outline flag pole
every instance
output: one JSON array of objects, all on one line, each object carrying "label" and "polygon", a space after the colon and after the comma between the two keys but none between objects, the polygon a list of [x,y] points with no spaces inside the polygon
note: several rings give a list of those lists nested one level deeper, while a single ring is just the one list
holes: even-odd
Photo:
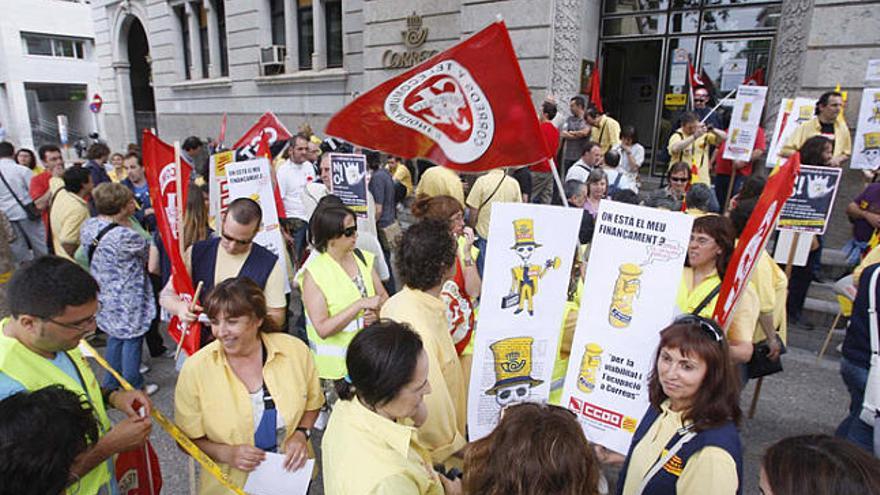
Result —
[{"label": "flag pole", "polygon": [[180,145],[180,141],[174,141],[175,169],[176,195],[175,193],[176,226],[179,248],[181,255],[184,255],[184,237],[183,233],[184,229],[183,209],[182,200],[183,190],[181,164]]},{"label": "flag pole", "polygon": [[738,90],[738,87],[725,95],[711,110],[700,122],[701,124],[705,123],[709,116],[713,114],[724,102],[728,100],[730,96]]},{"label": "flag pole", "polygon": [[554,158],[549,158],[552,173],[560,195],[562,202],[565,207],[569,206],[567,199],[565,196],[563,184],[560,178]]}]

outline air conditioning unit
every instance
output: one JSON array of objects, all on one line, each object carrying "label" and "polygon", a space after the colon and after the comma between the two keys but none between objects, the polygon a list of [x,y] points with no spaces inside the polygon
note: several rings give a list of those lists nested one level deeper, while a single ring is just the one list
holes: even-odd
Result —
[{"label": "air conditioning unit", "polygon": [[260,64],[263,75],[274,75],[284,73],[284,60],[286,56],[286,47],[282,45],[270,45],[272,46],[262,47],[260,53]]}]

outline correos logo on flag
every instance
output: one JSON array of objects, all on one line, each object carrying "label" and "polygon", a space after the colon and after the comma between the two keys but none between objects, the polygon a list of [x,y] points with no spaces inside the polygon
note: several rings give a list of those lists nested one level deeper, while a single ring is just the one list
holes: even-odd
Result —
[{"label": "correos logo on flag", "polygon": [[407,79],[392,90],[384,101],[384,112],[393,122],[419,132],[436,142],[451,161],[459,163],[468,163],[479,159],[488,149],[494,136],[495,124],[492,109],[483,91],[466,68],[454,60],[445,60]]}]

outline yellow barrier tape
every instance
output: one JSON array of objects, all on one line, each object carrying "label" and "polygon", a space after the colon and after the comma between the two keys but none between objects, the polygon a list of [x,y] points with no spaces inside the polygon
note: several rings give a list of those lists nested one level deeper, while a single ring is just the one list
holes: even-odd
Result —
[{"label": "yellow barrier tape", "polygon": [[[246,495],[243,489],[232,483],[222,471],[218,464],[200,449],[181,431],[177,425],[170,420],[156,408],[152,408],[151,413],[152,418],[193,458],[208,472],[227,488],[237,495]],[[121,384],[126,391],[135,389],[93,348],[83,339],[79,346],[86,352],[88,357],[92,357]]]}]

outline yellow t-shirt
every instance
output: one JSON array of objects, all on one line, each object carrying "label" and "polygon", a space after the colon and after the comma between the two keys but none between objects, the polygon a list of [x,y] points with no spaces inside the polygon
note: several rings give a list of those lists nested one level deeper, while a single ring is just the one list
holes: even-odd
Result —
[{"label": "yellow t-shirt", "polygon": [[[758,297],[760,314],[773,312],[773,324],[782,340],[786,342],[786,311],[787,279],[784,272],[773,260],[766,250],[762,250],[752,276],[751,281]],[[757,343],[767,338],[760,323],[756,325],[753,342]]]},{"label": "yellow t-shirt", "polygon": [[[278,259],[268,278],[264,290],[267,307],[273,309],[286,307],[285,289],[284,278],[286,271],[284,266],[282,266],[283,260]],[[242,267],[250,254],[250,250],[242,254],[231,255],[220,245],[217,250],[214,280],[215,285],[227,279],[237,277]],[[192,274],[191,263],[191,246],[184,255],[184,261],[188,272]]]},{"label": "yellow t-shirt", "polygon": [[[755,327],[759,313],[759,303],[757,294],[751,281],[743,293],[731,317],[731,322],[726,333],[728,340],[738,342],[752,342]],[[678,314],[691,313],[721,280],[716,271],[695,287],[693,283],[693,269],[685,266],[677,298]],[[705,318],[712,318],[719,295],[715,295],[711,301],[702,309],[699,315]]]},{"label": "yellow t-shirt", "polygon": [[590,140],[599,144],[603,154],[620,143],[620,124],[614,119],[606,115],[603,115],[596,126],[591,127]]},{"label": "yellow t-shirt", "polygon": [[[817,117],[813,117],[796,128],[792,134],[782,147],[782,151],[790,153],[800,150],[804,143],[810,138],[821,134],[821,126]],[[846,125],[845,120],[838,118],[834,124],[834,137],[833,156],[839,156],[841,155],[852,156],[852,145],[851,138],[848,127]]]},{"label": "yellow t-shirt", "polygon": [[398,165],[393,174],[393,179],[401,183],[405,186],[407,197],[413,193],[413,184],[411,174],[408,168],[403,164],[398,164]]},{"label": "yellow t-shirt", "polygon": [[77,195],[62,189],[55,197],[49,215],[53,238],[53,244],[56,255],[73,260],[62,247],[62,243],[75,244],[80,244],[80,229],[82,225],[90,216],[86,201]]},{"label": "yellow t-shirt", "polygon": [[456,172],[448,168],[441,166],[435,166],[425,171],[422,175],[416,188],[416,196],[424,195],[432,197],[443,195],[449,195],[456,199],[464,208],[464,194],[462,182]]},{"label": "yellow t-shirt", "polygon": [[509,202],[516,203],[522,202],[522,196],[518,181],[509,176],[501,169],[493,169],[475,181],[467,197],[467,206],[474,209],[479,209],[475,230],[478,235],[484,239],[488,238],[491,211],[493,203]]},{"label": "yellow t-shirt", "polygon": [[[214,341],[186,360],[178,378],[175,390],[175,421],[184,433],[192,439],[205,438],[211,441],[227,445],[254,444],[255,427],[251,398],[248,390],[229,365],[219,341]],[[295,337],[282,333],[260,334],[267,353],[262,375],[286,428],[285,442],[292,436],[304,413],[321,409],[324,399],[315,365],[307,346]],[[200,495],[226,495],[231,493],[203,469],[200,479]],[[244,486],[248,474],[221,463],[221,468],[237,486]]]},{"label": "yellow t-shirt", "polygon": [[861,274],[867,267],[880,262],[880,246],[877,246],[868,252],[853,272],[853,286],[858,287]]},{"label": "yellow t-shirt", "polygon": [[442,300],[419,290],[405,288],[386,301],[381,310],[381,317],[409,324],[420,336],[429,361],[428,379],[433,392],[425,396],[428,413],[427,421],[418,429],[420,442],[429,451],[434,463],[443,463],[465,445],[466,405],[467,398],[462,367],[449,332],[445,312],[445,306]]},{"label": "yellow t-shirt", "polygon": [[670,166],[677,162],[683,162],[689,165],[696,165],[698,169],[698,175],[697,182],[711,185],[709,156],[710,146],[717,144],[717,139],[715,134],[711,132],[706,133],[691,144],[685,147],[682,151],[674,152],[672,150],[673,145],[687,138],[679,127],[670,137],[668,142],[667,149],[670,155]]},{"label": "yellow t-shirt", "polygon": [[[713,446],[707,446],[691,455],[683,468],[676,484],[676,493],[688,494],[735,495],[740,482],[737,475],[736,462],[726,450]],[[635,495],[644,478],[653,466],[662,456],[668,443],[679,429],[684,426],[680,413],[670,410],[668,400],[661,404],[661,413],[642,439],[635,447],[629,459],[629,464],[622,493],[626,495]]]},{"label": "yellow t-shirt", "polygon": [[394,422],[375,413],[363,406],[356,397],[349,401],[341,400],[336,403],[322,441],[322,458],[325,494],[333,495],[444,495],[443,487],[432,467],[431,458],[421,445],[415,427]]}]

